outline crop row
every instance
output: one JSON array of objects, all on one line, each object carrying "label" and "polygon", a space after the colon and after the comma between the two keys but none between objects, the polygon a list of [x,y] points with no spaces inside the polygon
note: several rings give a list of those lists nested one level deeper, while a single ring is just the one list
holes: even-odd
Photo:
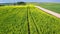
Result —
[{"label": "crop row", "polygon": [[29,16],[30,26],[30,30],[31,34],[60,34],[60,29],[59,31],[60,27],[59,28],[60,24],[60,19],[57,18],[44,12],[38,9],[38,8],[33,7],[31,8],[30,8],[29,12]]},{"label": "crop row", "polygon": [[1,10],[0,13],[0,34],[27,34],[27,17],[26,19],[27,15],[26,17],[26,11],[27,11],[26,7],[23,7],[19,8],[21,7],[17,8],[10,8],[4,9],[7,7],[1,9],[0,7]]},{"label": "crop row", "polygon": [[0,10],[0,34],[60,34],[60,19],[59,19],[56,17],[46,13],[41,10],[40,10],[37,8],[29,6],[30,7],[1,7]]}]

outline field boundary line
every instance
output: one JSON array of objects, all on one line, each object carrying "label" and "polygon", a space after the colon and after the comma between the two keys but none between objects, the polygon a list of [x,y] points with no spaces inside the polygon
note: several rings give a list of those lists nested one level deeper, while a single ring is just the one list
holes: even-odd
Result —
[{"label": "field boundary line", "polygon": [[60,14],[50,10],[43,8],[40,6],[34,6],[40,9],[45,12],[57,17],[58,18],[60,18]]}]

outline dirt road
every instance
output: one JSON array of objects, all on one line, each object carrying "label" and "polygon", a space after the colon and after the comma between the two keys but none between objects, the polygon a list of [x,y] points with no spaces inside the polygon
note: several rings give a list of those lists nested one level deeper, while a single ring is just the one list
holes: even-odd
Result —
[{"label": "dirt road", "polygon": [[44,11],[45,12],[46,12],[55,16],[58,18],[60,18],[60,14],[57,13],[53,11],[51,11],[47,9],[43,8],[39,6],[34,6]]}]

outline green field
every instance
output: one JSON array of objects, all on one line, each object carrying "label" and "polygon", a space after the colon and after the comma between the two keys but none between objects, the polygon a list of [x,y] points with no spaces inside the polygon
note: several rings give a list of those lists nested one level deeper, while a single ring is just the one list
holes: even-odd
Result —
[{"label": "green field", "polygon": [[38,5],[44,8],[48,9],[55,12],[60,13],[60,3],[41,3]]},{"label": "green field", "polygon": [[60,19],[56,17],[46,13],[37,8],[36,8],[33,6],[7,6],[3,7],[0,7],[0,34],[60,34]]}]

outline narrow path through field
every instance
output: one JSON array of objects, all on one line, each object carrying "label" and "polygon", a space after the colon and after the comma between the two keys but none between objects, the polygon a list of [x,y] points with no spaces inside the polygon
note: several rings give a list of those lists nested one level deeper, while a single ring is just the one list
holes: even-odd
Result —
[{"label": "narrow path through field", "polygon": [[35,27],[38,34],[40,34],[37,26],[35,22],[34,18],[31,13],[30,11],[29,13],[30,15]]},{"label": "narrow path through field", "polygon": [[60,18],[60,14],[54,12],[46,9],[39,6],[34,6],[44,11],[45,12],[46,12],[55,16],[58,18]]}]

